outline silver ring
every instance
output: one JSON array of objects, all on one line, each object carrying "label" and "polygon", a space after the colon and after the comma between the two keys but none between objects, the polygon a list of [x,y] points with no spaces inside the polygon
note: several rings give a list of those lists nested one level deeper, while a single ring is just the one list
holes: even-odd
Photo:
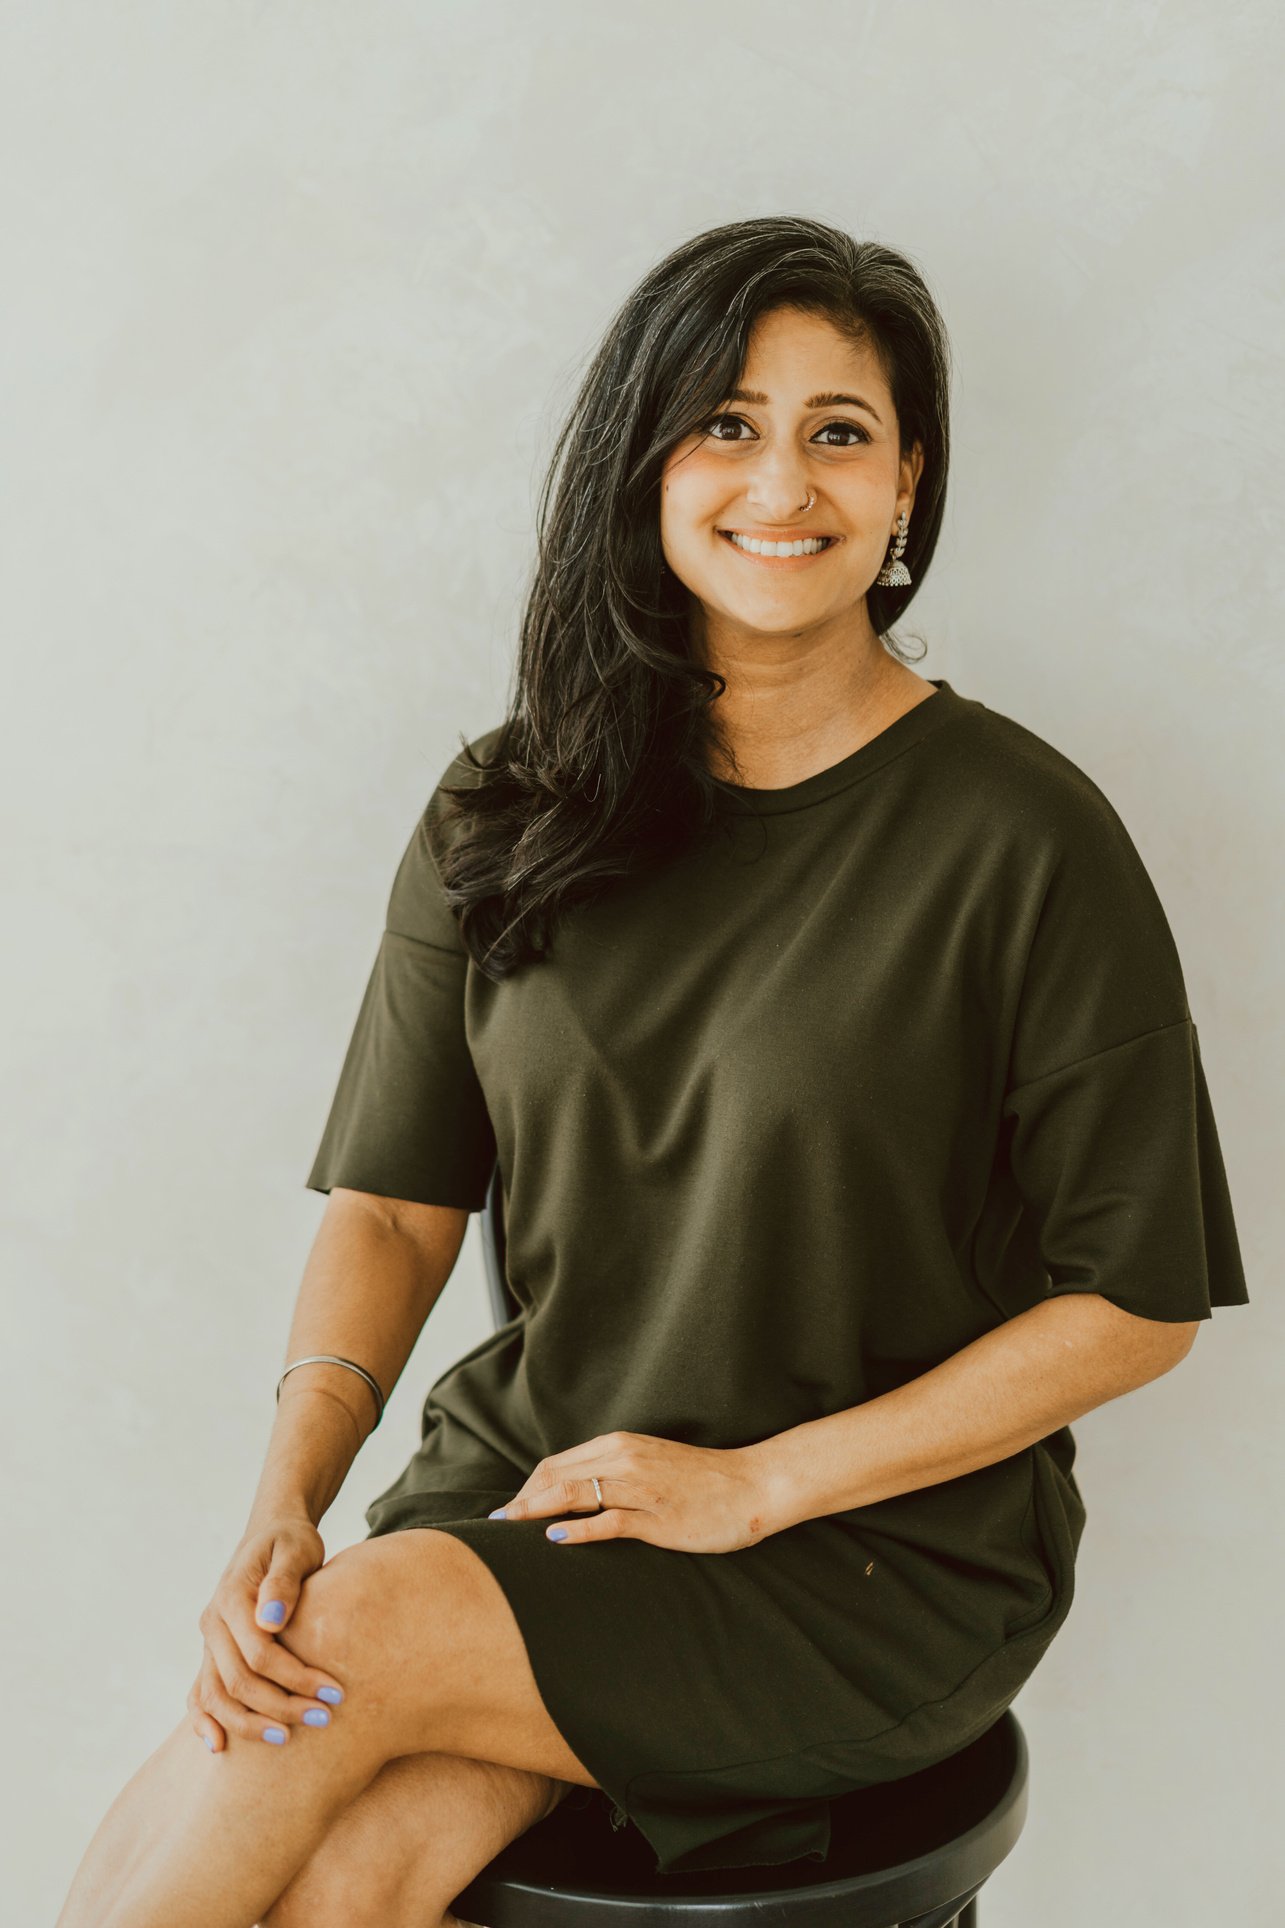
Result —
[{"label": "silver ring", "polygon": [[595,1489],[599,1509],[604,1510],[604,1503],[600,1483],[597,1476],[590,1476],[593,1485]]}]

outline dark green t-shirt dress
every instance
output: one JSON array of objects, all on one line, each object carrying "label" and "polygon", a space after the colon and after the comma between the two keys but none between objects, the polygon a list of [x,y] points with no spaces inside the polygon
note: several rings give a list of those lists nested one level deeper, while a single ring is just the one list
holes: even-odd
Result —
[{"label": "dark green t-shirt dress", "polygon": [[[480,1211],[497,1157],[506,1200],[507,1276],[520,1312],[444,1373],[426,1394],[420,1447],[366,1515],[371,1535],[433,1524],[465,1540],[493,1571],[513,1609],[550,1717],[666,1873],[825,1855],[832,1795],[913,1772],[962,1747],[1000,1717],[1066,1620],[1084,1515],[1069,1428],[969,1474],[797,1525],[733,1553],[703,1556],[631,1539],[558,1545],[543,1520],[488,1521],[542,1458],[614,1428],[729,1449],[882,1396],[1053,1293],[1091,1292],[1156,1321],[1189,1321],[1249,1300],[1220,1149],[1176,947],[1156,892],[1120,817],[1090,777],[1027,728],[934,678],[935,692],[833,767],[774,791],[726,784],[727,824],[564,916],[543,958],[497,985],[474,967],[443,898],[427,831],[448,803],[435,791],[397,868],[383,934],[308,1183]],[[441,780],[469,780],[460,756]]]}]

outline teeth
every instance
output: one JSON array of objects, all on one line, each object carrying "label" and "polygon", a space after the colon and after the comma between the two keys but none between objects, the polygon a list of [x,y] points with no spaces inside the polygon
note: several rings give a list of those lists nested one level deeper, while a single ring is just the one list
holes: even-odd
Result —
[{"label": "teeth", "polygon": [[819,553],[829,545],[827,539],[821,538],[800,539],[793,542],[767,542],[748,538],[732,533],[727,538],[737,547],[749,553],[770,556],[783,556]]}]

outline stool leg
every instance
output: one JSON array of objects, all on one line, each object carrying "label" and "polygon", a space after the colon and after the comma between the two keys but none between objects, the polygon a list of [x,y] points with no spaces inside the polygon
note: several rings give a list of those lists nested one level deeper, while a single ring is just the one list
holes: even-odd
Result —
[{"label": "stool leg", "polygon": [[916,1915],[911,1923],[904,1924],[904,1928],[928,1928],[928,1923],[934,1928],[977,1928],[977,1905],[975,1895],[952,1917],[944,1918],[940,1908],[934,1908],[925,1913]]}]

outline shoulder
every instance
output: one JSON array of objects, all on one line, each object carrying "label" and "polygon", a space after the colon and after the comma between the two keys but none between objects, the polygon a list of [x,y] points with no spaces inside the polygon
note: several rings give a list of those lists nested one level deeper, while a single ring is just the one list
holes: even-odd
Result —
[{"label": "shoulder", "polygon": [[1054,744],[1004,712],[978,702],[970,702],[964,726],[949,734],[949,744],[957,760],[966,765],[971,781],[993,793],[997,800],[1009,800],[1039,809],[1054,820],[1063,817],[1073,820],[1116,812],[1095,779]]},{"label": "shoulder", "polygon": [[957,864],[963,892],[984,903],[1008,932],[1013,957],[1063,988],[1068,1002],[1078,995],[1070,981],[1091,972],[1094,957],[1114,959],[1115,985],[1133,982],[1138,992],[1118,995],[1125,1035],[1183,1012],[1185,995],[1173,934],[1159,891],[1131,831],[1102,787],[1069,756],[1020,721],[979,703],[972,703],[953,729],[939,732],[940,755],[932,759],[933,815],[940,841]]},{"label": "shoulder", "polygon": [[448,793],[475,788],[480,781],[482,769],[491,763],[502,744],[508,724],[502,722],[465,741],[456,750],[438,776],[422,812],[418,831],[426,844],[430,842],[443,849],[449,839],[449,826],[458,813],[460,799]]},{"label": "shoulder", "polygon": [[440,773],[416,820],[398,867],[390,893],[387,926],[391,932],[452,949],[459,948],[458,932],[443,895],[443,863],[455,840],[459,800],[448,792],[476,786],[482,766],[491,759],[506,726],[499,724],[466,742],[471,758],[461,745]]},{"label": "shoulder", "polygon": [[1060,749],[1011,717],[978,704],[968,724],[954,731],[942,772],[960,794],[973,797],[977,808],[967,812],[960,862],[1000,893],[1016,958],[1027,978],[1027,993],[1043,984],[1051,1000],[1044,1027],[1052,1038],[1069,1013],[1080,1009],[1088,1020],[1074,1041],[1083,1053],[1183,1017],[1188,1012],[1181,966],[1167,912],[1139,849],[1116,807],[1093,778]]},{"label": "shoulder", "polygon": [[477,783],[479,775],[478,766],[485,766],[492,762],[508,727],[504,721],[467,740],[467,750],[462,746],[456,750],[438,778],[433,794],[435,800],[447,785],[459,787]]},{"label": "shoulder", "polygon": [[939,769],[956,802],[969,805],[968,814],[1034,859],[1117,858],[1129,866],[1142,861],[1117,807],[1087,771],[1047,739],[1002,711],[971,700],[958,728],[941,733]]}]

